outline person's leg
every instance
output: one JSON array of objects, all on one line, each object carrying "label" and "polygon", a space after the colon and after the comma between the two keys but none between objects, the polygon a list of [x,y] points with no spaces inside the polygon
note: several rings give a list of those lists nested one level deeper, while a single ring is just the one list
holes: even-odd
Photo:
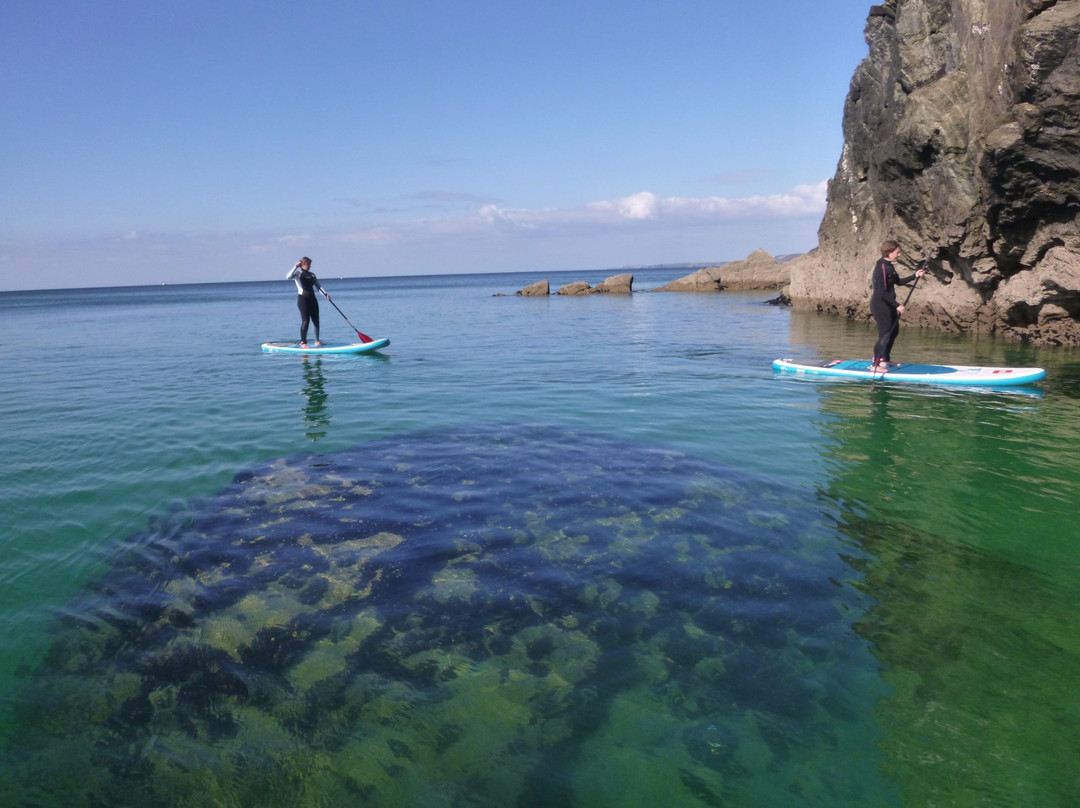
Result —
[{"label": "person's leg", "polygon": [[306,301],[303,295],[298,295],[298,308],[301,316],[300,337],[300,342],[303,346],[307,341],[307,335],[310,318]]},{"label": "person's leg", "polygon": [[884,351],[881,359],[887,363],[891,362],[891,351],[899,331],[899,316],[894,314],[892,324],[889,330],[884,347]]},{"label": "person's leg", "polygon": [[887,306],[873,306],[870,311],[877,325],[878,338],[874,346],[874,365],[885,361],[891,344],[895,321],[895,313]]}]

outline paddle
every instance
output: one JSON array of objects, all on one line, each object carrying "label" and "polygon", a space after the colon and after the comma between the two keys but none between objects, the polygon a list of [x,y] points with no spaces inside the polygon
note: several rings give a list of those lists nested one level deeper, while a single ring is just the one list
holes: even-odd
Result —
[{"label": "paddle", "polygon": [[[921,276],[917,276],[908,293],[903,304],[904,308],[906,308],[907,304],[911,297],[921,278]],[[928,257],[922,261],[921,261],[918,268],[925,270],[928,268]],[[898,316],[896,327],[898,327],[899,323],[899,318]]]},{"label": "paddle", "polygon": [[329,295],[325,295],[327,299],[341,315],[346,321],[356,332],[362,343],[368,343],[373,341],[374,339],[361,332],[355,327],[348,318],[332,300]]}]

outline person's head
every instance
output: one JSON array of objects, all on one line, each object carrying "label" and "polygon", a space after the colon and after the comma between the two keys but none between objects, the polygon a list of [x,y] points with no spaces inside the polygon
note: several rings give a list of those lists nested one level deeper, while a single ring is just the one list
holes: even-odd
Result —
[{"label": "person's head", "polygon": [[900,251],[900,245],[895,240],[887,239],[881,243],[880,250],[882,257],[892,260]]},{"label": "person's head", "polygon": [[304,257],[299,260],[302,270],[310,270],[311,265],[312,261],[309,257]]}]

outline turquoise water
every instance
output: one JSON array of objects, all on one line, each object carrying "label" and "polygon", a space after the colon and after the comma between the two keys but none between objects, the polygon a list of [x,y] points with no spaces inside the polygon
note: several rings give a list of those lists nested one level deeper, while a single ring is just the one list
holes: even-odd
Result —
[{"label": "turquoise water", "polygon": [[[773,375],[771,359],[861,356],[874,341],[868,325],[763,305],[764,294],[646,294],[679,273],[644,271],[630,297],[522,299],[511,294],[543,274],[324,280],[339,306],[365,333],[393,340],[380,356],[307,358],[261,353],[259,342],[294,338],[297,314],[286,282],[6,293],[0,303],[12,342],[0,382],[5,463],[0,468],[0,675],[4,745],[0,794],[11,805],[1074,805],[1080,797],[1075,778],[1080,575],[1075,504],[1080,488],[1080,355],[906,329],[896,349],[901,360],[1046,366],[1049,378],[1037,388],[992,392],[813,381]],[[324,302],[323,338],[348,340],[352,329]],[[553,286],[611,273],[550,274]]]}]

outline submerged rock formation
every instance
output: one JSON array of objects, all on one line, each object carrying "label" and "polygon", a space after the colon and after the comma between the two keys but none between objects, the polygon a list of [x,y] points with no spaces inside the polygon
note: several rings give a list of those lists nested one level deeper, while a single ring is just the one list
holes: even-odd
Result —
[{"label": "submerged rock formation", "polygon": [[683,292],[709,292],[727,290],[744,290],[779,289],[787,286],[791,281],[790,267],[779,262],[761,248],[752,253],[743,261],[734,261],[719,266],[707,267],[652,290],[656,292],[678,291]]},{"label": "submerged rock formation", "polygon": [[1080,1],[1063,0],[891,0],[871,9],[865,32],[870,54],[856,69],[844,110],[844,146],[834,178],[829,183],[827,209],[819,231],[819,247],[793,262],[791,296],[795,305],[860,318],[868,316],[868,277],[882,239],[893,237],[901,243],[911,264],[929,254],[931,273],[905,313],[907,322],[959,332],[984,331],[1042,344],[1080,344]]},{"label": "submerged rock formation", "polygon": [[[332,454],[306,453],[246,469],[217,496],[184,506],[127,543],[115,566],[61,611],[46,655],[10,706],[10,746],[0,749],[0,806],[232,806],[246,808],[581,805],[596,804],[597,772],[605,776],[603,804],[636,804],[748,805],[763,794],[770,805],[797,791],[815,803],[852,808],[874,803],[873,765],[817,774],[824,749],[838,761],[859,756],[873,716],[858,714],[851,694],[875,676],[876,664],[851,626],[864,598],[848,582],[856,575],[812,494],[691,456],[556,427],[513,424],[397,435]],[[846,742],[832,728],[865,722]]]}]

